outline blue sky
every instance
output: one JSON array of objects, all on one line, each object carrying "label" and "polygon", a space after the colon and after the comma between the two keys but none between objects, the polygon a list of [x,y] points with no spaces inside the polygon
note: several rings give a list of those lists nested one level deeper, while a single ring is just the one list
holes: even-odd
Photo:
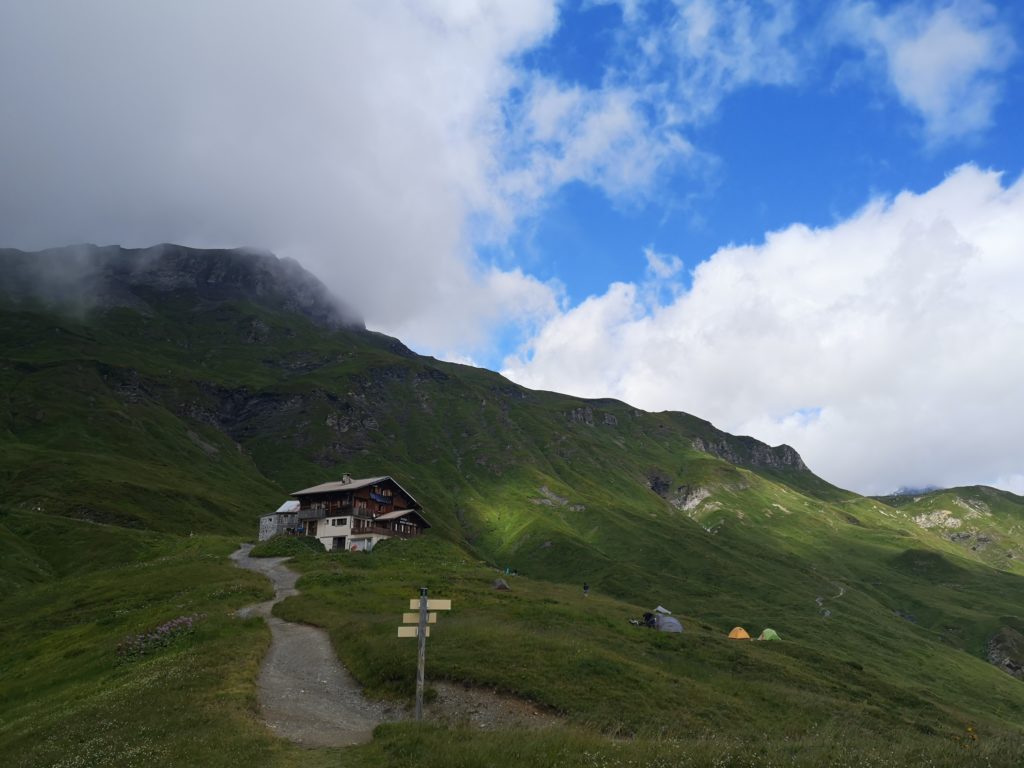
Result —
[{"label": "blue sky", "polygon": [[527,386],[694,413],[730,431],[795,446],[818,474],[856,491],[883,492],[905,485],[987,483],[1024,493],[1024,309],[1019,299],[1024,285],[1024,4],[986,0],[586,0],[367,0],[282,3],[271,0],[199,0],[146,4],[129,0],[0,4],[0,228],[6,245],[31,249],[78,242],[261,247],[300,261],[378,329],[429,355],[490,367]]},{"label": "blue sky", "polygon": [[[592,186],[575,182],[555,191],[540,214],[525,221],[503,247],[540,278],[562,280],[571,303],[603,291],[615,280],[641,281],[645,270],[644,246],[679,255],[690,269],[725,244],[761,241],[765,232],[797,222],[823,227],[850,216],[875,196],[930,189],[964,162],[1002,170],[1014,178],[1024,166],[1024,58],[1016,54],[983,78],[998,84],[998,97],[993,100],[989,126],[929,141],[922,113],[903,103],[882,72],[870,69],[864,51],[849,42],[824,43],[836,3],[800,3],[790,37],[800,52],[801,69],[790,84],[746,84],[723,96],[715,109],[698,123],[680,127],[686,137],[707,156],[706,167],[671,171],[642,201],[617,201]],[[628,68],[636,37],[646,33],[642,25],[625,35],[621,8],[614,4],[572,3],[563,5],[558,29],[544,44],[522,56],[524,64],[566,82],[599,89],[613,67]],[[986,25],[1003,27],[1014,40],[1024,40],[1024,6],[1008,3],[990,6]],[[672,3],[642,4],[650,24],[671,25],[675,19]],[[909,5],[926,13],[953,3],[878,3],[877,12],[883,15]],[[755,18],[772,13],[767,3],[754,3]],[[500,364],[505,348],[484,356],[491,365]]]}]

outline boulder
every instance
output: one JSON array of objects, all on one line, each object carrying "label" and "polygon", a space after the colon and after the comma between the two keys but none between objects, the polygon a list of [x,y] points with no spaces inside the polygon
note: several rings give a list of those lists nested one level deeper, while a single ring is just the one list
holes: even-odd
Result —
[{"label": "boulder", "polygon": [[987,646],[987,660],[992,664],[1018,679],[1024,680],[1024,635],[1010,627],[1002,627],[996,634],[989,639]]}]

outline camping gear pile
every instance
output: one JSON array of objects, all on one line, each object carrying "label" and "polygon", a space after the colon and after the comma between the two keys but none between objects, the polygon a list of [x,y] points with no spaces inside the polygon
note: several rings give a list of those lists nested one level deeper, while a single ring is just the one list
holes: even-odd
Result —
[{"label": "camping gear pile", "polygon": [[644,612],[642,619],[632,619],[628,621],[635,626],[641,626],[663,632],[674,633],[683,633],[683,627],[679,621],[671,616],[671,612],[659,605],[653,612]]}]

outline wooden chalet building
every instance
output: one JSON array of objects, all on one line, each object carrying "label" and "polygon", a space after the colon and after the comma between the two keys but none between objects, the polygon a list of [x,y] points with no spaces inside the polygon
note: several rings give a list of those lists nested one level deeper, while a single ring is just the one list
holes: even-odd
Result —
[{"label": "wooden chalet building", "polygon": [[429,525],[424,518],[420,504],[390,476],[355,479],[345,473],[341,481],[324,483],[292,494],[299,502],[297,534],[318,538],[327,550],[370,551],[379,540],[395,537],[410,538],[420,535]]}]

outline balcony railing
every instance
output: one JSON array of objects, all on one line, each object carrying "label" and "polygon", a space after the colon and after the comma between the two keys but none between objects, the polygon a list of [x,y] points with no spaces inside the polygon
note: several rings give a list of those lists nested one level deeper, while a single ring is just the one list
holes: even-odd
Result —
[{"label": "balcony railing", "polygon": [[393,504],[393,497],[373,492],[370,492],[369,495],[371,499],[380,503],[384,504],[389,505]]},{"label": "balcony railing", "polygon": [[391,529],[381,525],[368,525],[370,526],[353,527],[351,536],[362,535],[370,535],[370,534],[387,536],[404,539],[410,538],[416,535],[415,533],[402,532]]},{"label": "balcony railing", "polygon": [[329,517],[357,516],[364,515],[368,516],[368,512],[364,510],[354,510],[352,506],[347,505],[335,508],[319,507],[304,509],[300,509],[297,517],[301,520],[323,519]]}]

